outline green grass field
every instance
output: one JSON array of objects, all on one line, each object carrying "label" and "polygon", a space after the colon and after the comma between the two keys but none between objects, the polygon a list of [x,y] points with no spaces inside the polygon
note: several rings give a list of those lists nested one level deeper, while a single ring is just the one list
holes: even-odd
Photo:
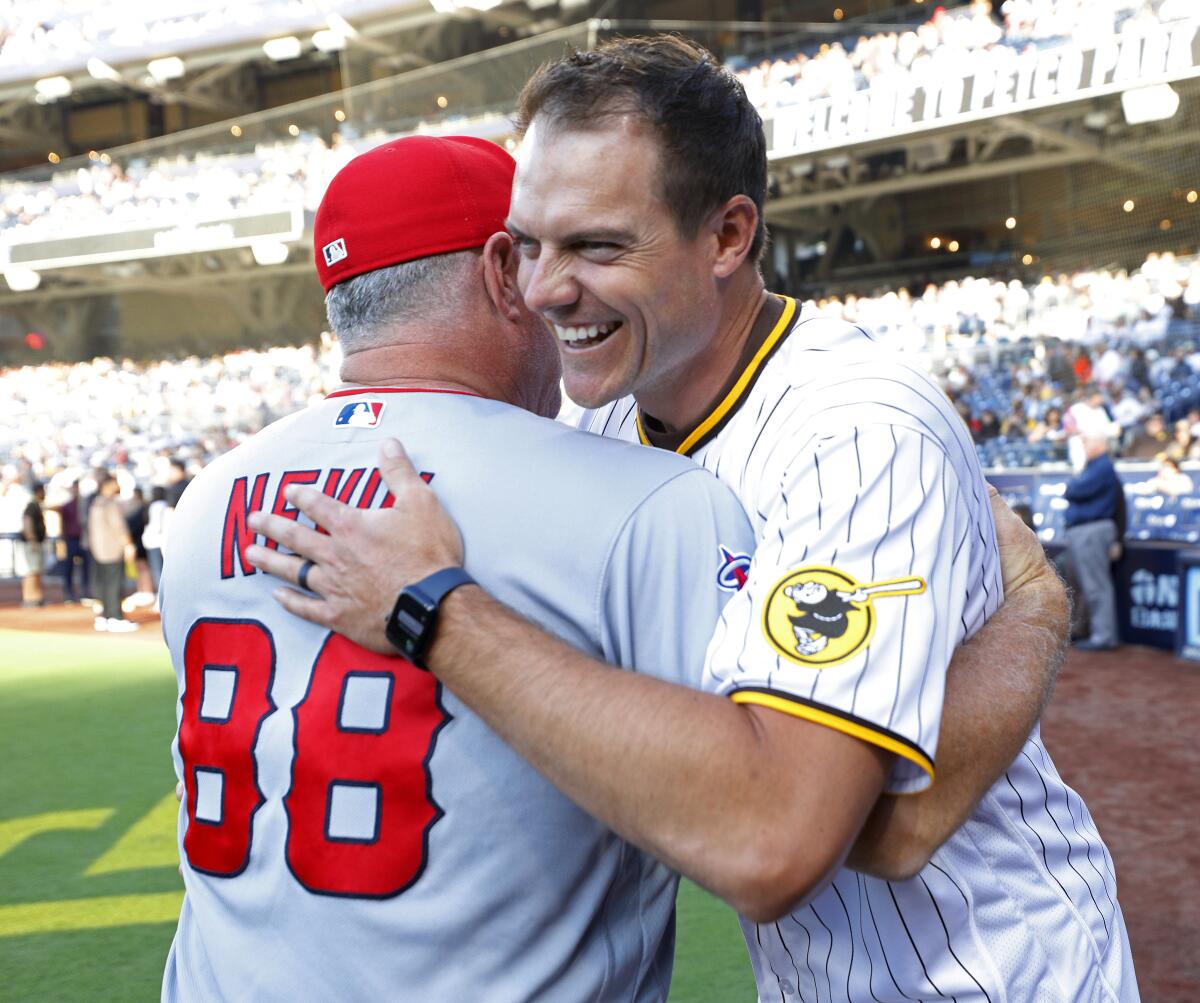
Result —
[{"label": "green grass field", "polygon": [[[175,681],[164,649],[142,638],[82,637],[0,631],[0,1000],[4,1003],[134,1003],[157,1000],[163,964],[182,897],[182,883],[176,870],[174,777],[168,748],[174,729]],[[679,946],[671,1003],[737,1003],[754,999],[753,982],[734,914],[706,893],[685,883],[679,903]]]}]

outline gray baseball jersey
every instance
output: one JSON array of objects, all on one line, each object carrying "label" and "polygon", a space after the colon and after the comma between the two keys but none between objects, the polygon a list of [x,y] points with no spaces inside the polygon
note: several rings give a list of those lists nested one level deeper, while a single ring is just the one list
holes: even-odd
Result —
[{"label": "gray baseball jersey", "polygon": [[353,506],[375,507],[392,503],[374,465],[382,439],[398,436],[463,531],[467,569],[493,596],[591,656],[699,687],[708,639],[723,603],[738,587],[751,535],[738,501],[719,482],[684,459],[580,433],[507,406],[468,395],[377,389],[341,392],[269,428],[209,466],[186,491],[173,520],[163,577],[163,626],[180,686],[174,765],[188,786],[178,828],[187,893],[164,979],[164,1001],[544,1001],[665,1001],[672,964],[675,879],[669,870],[611,833],[558,792],[431,676],[399,658],[380,657],[285,613],[270,595],[277,583],[245,562],[248,512],[264,509],[297,518],[282,493],[288,483],[312,484]]},{"label": "gray baseball jersey", "polygon": [[[914,365],[886,351],[864,329],[829,319],[800,317],[795,302],[787,299],[779,322],[721,403],[677,448],[736,490],[757,535],[747,585],[725,608],[708,653],[706,688],[843,731],[895,754],[887,790],[899,794],[921,790],[933,781],[946,669],[957,644],[977,631],[1002,600],[1002,583],[986,489],[968,433],[943,393]],[[1135,1002],[1137,991],[1111,860],[1085,804],[1059,777],[1036,729],[1011,767],[916,879],[891,883],[843,870],[818,897],[775,924],[743,923],[762,1001],[876,1003],[884,1000],[1033,1001],[1056,1003]],[[578,426],[609,436],[644,442],[643,418],[630,398],[575,417]]]}]

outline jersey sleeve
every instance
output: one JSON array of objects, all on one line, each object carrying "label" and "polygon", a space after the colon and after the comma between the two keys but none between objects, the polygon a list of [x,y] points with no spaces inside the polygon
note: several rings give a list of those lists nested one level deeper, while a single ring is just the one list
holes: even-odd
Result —
[{"label": "jersey sleeve", "polygon": [[731,491],[704,470],[693,466],[669,480],[644,498],[621,527],[609,552],[597,606],[598,628],[606,661],[675,683],[699,688],[703,680],[706,650],[723,606],[745,580],[754,538],[743,509]]},{"label": "jersey sleeve", "polygon": [[886,424],[870,424],[827,435],[798,435],[777,480],[765,486],[759,509],[763,521],[746,588],[726,607],[708,654],[705,686],[740,703],[760,705],[828,726],[890,751],[896,756],[886,789],[893,793],[917,792],[932,783],[946,669],[964,630],[963,612],[970,574],[968,535],[977,531],[954,468],[939,443],[918,430]]}]

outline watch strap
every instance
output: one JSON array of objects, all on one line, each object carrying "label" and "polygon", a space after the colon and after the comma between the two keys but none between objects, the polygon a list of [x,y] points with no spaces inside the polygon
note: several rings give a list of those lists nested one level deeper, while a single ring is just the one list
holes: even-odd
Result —
[{"label": "watch strap", "polygon": [[474,584],[474,580],[462,567],[449,567],[434,573],[414,584],[409,586],[406,590],[419,592],[423,598],[433,605],[437,605],[452,590],[462,585],[469,584]]},{"label": "watch strap", "polygon": [[424,668],[423,656],[430,643],[435,630],[440,603],[449,592],[462,585],[475,583],[470,575],[460,567],[451,567],[439,571],[403,589],[397,598],[387,622],[386,633],[389,641],[398,652],[418,667]]}]

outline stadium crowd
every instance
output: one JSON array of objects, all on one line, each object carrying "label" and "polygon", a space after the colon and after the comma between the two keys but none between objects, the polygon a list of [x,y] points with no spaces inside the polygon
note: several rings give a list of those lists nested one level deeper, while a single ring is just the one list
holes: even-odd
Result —
[{"label": "stadium crowd", "polygon": [[132,630],[123,614],[118,590],[125,585],[117,567],[126,564],[125,609],[153,603],[163,546],[170,531],[169,513],[187,481],[206,464],[274,420],[302,408],[337,384],[341,355],[336,342],[324,335],[317,345],[229,353],[222,356],[138,363],[100,358],[89,362],[24,367],[0,372],[0,537],[12,545],[0,551],[0,577],[11,570],[22,578],[22,597],[27,606],[44,605],[42,576],[47,540],[57,540],[53,573],[63,579],[65,600],[98,596],[97,630]]},{"label": "stadium crowd", "polygon": [[1068,38],[1081,45],[1115,33],[1135,32],[1148,23],[1163,23],[1195,15],[1196,7],[1192,0],[1004,0],[998,19],[989,0],[973,0],[969,4],[951,9],[936,7],[930,19],[903,32],[890,32],[825,43],[763,60],[737,71],[752,101],[763,111],[820,98],[835,98],[870,87],[894,84],[898,77],[910,75],[917,80],[967,75],[986,61],[1002,71],[1029,48],[1055,45]]},{"label": "stadium crowd", "polygon": [[[302,134],[295,140],[259,144],[251,151],[236,155],[208,153],[134,160],[124,167],[106,155],[97,155],[88,166],[54,174],[49,181],[0,180],[0,239],[34,240],[107,231],[137,225],[223,217],[236,212],[268,212],[295,205],[314,211],[329,179],[358,151],[338,133],[328,145],[320,136]],[[368,147],[385,137],[371,137]]]},{"label": "stadium crowd", "polygon": [[273,0],[251,3],[209,3],[196,0],[159,0],[132,13],[126,4],[99,5],[89,0],[1,0],[0,5],[0,74],[13,75],[19,72],[70,68],[99,53],[112,60],[128,59],[207,44],[216,31],[234,38],[277,32],[281,23],[323,24],[327,5],[310,0]]},{"label": "stadium crowd", "polygon": [[[968,424],[984,466],[996,468],[1066,464],[1075,433],[1097,433],[1111,441],[1114,455],[1159,463],[1155,476],[1128,490],[1135,494],[1190,495],[1195,485],[1178,464],[1200,458],[1200,255],[1184,261],[1167,253],[1153,254],[1133,273],[1094,271],[1045,278],[1035,285],[972,277],[924,287],[917,295],[903,288],[866,295],[805,300],[802,310],[863,325],[894,350],[921,353]],[[100,359],[0,370],[0,542],[0,577],[12,570],[22,577],[26,604],[42,605],[42,555],[53,545],[66,596],[107,592],[96,620],[97,630],[130,630],[112,591],[121,555],[126,553],[126,606],[151,603],[170,522],[152,507],[210,461],[278,418],[300,409],[337,385],[342,353],[334,340],[324,333],[316,344],[149,362]],[[97,533],[108,533],[107,562],[95,558]],[[105,521],[88,520],[92,499],[100,499]],[[122,543],[118,506],[128,526],[128,543]],[[31,506],[45,515],[39,531]]]},{"label": "stadium crowd", "polygon": [[[804,302],[804,311],[864,325],[891,349],[921,353],[959,407],[981,447],[997,439],[1055,446],[1065,440],[1098,394],[1109,414],[1113,433],[1131,447],[1148,419],[1160,412],[1164,422],[1185,418],[1200,401],[1200,256],[1187,260],[1154,253],[1134,272],[1085,271],[1043,279],[1035,285],[984,278],[953,280],[912,293],[904,287],[866,296],[824,297]],[[317,344],[140,363],[107,359],[0,370],[0,464],[7,483],[44,482],[51,497],[97,468],[114,470],[127,496],[135,485],[162,484],[169,459],[179,458],[194,470],[275,419],[300,408],[336,384],[341,350],[327,334]],[[1156,426],[1150,434],[1165,452],[1179,453],[1180,441]],[[15,529],[17,506],[0,502],[0,533]],[[1178,459],[1200,456],[1189,442]]]},{"label": "stadium crowd", "polygon": [[[65,167],[46,176],[0,179],[0,243],[78,235],[153,222],[174,222],[218,218],[237,211],[276,210],[295,204],[314,211],[330,178],[358,152],[391,139],[395,130],[382,123],[347,123],[327,138],[307,129],[285,135],[285,122],[278,121],[279,138],[261,141],[236,153],[198,152],[135,156],[122,164],[94,151],[88,165]],[[897,74],[943,74],[975,64],[981,58],[1012,61],[1027,47],[1054,44],[1069,34],[1077,40],[1115,31],[1131,31],[1148,21],[1167,21],[1195,14],[1194,0],[1005,0],[999,20],[986,0],[951,9],[938,7],[930,19],[909,31],[854,37],[757,63],[737,71],[753,101],[764,110],[813,98],[827,97],[893,81]],[[9,4],[27,16],[8,29],[0,0],[0,71],[7,51],[30,32],[29,3]],[[75,0],[59,0],[63,16],[40,18],[50,36],[92,23],[75,10]],[[195,5],[174,1],[189,10]],[[174,4],[163,15],[167,21]]]}]

